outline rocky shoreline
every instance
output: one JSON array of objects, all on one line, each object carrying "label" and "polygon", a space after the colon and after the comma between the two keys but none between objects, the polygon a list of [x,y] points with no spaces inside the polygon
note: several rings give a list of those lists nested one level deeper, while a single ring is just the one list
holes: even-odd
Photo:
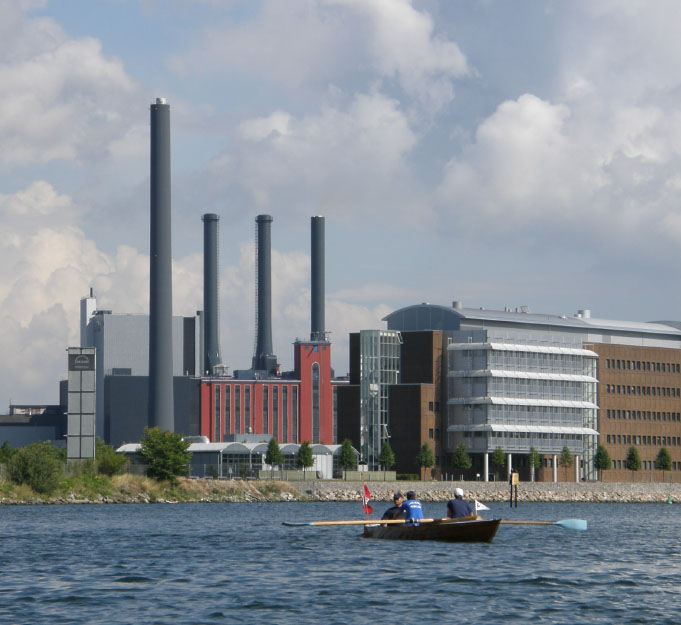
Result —
[{"label": "rocky shoreline", "polygon": [[[355,482],[310,480],[297,482],[288,482],[264,480],[256,481],[199,480],[183,479],[176,488],[167,488],[157,485],[152,489],[138,488],[134,490],[122,487],[104,494],[84,494],[72,492],[65,496],[51,497],[7,495],[0,498],[0,505],[46,505],[158,503],[265,502],[346,502],[357,501],[361,498],[362,482]],[[521,483],[518,488],[518,502],[577,503],[666,503],[670,494],[674,503],[681,502],[681,483]],[[464,488],[466,499],[487,502],[508,502],[510,486],[500,482],[400,482],[368,482],[372,501],[390,502],[395,491],[415,491],[419,499],[425,502],[444,502],[452,498],[454,487]]]},{"label": "rocky shoreline", "polygon": [[[681,502],[681,483],[603,483],[599,482],[563,483],[521,483],[518,488],[518,502],[584,503],[666,503],[670,494],[674,502]],[[412,489],[420,500],[430,502],[444,502],[452,498],[454,488],[461,487],[465,492],[466,499],[472,501],[476,499],[481,502],[508,502],[511,486],[501,482],[393,482],[383,483],[376,482],[368,484],[373,501],[390,501],[395,490],[405,493]],[[355,501],[360,496],[362,484],[346,482],[315,482],[313,486],[301,489],[309,501]],[[302,484],[296,482],[296,487],[300,489]]]}]

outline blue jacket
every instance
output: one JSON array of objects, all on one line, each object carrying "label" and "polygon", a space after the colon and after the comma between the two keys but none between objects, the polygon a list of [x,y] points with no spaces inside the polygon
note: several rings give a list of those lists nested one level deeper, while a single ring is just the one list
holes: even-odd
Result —
[{"label": "blue jacket", "polygon": [[423,515],[421,503],[416,500],[408,500],[403,503],[401,509],[405,514],[406,522],[420,520],[418,519],[423,519]]}]

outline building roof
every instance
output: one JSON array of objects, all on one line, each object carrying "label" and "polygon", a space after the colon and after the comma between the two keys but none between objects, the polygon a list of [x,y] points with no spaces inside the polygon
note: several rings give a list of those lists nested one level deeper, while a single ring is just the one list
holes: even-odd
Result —
[{"label": "building roof", "polygon": [[581,329],[585,331],[602,330],[674,335],[681,339],[681,322],[643,322],[592,318],[588,316],[573,316],[532,313],[525,307],[514,310],[489,310],[482,308],[458,308],[425,303],[401,308],[382,318],[389,324],[389,328],[407,331],[417,328],[406,327],[399,321],[408,319],[411,326],[416,322],[422,330],[458,330],[463,321],[502,322],[517,324],[543,325],[561,328]]}]

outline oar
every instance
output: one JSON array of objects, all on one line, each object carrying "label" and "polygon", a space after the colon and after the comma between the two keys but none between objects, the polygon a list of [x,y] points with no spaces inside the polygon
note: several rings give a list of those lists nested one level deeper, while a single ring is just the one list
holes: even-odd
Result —
[{"label": "oar", "polygon": [[587,531],[587,521],[578,519],[568,519],[554,522],[546,521],[506,521],[502,520],[500,524],[511,525],[555,525],[566,529],[582,531]]},{"label": "oar", "polygon": [[[361,520],[339,521],[328,521],[306,522],[282,522],[282,525],[290,527],[317,526],[335,526],[358,525],[394,524],[403,524],[407,521],[403,519],[398,519],[396,520]],[[440,521],[439,519],[419,519],[418,523],[424,523]]]}]

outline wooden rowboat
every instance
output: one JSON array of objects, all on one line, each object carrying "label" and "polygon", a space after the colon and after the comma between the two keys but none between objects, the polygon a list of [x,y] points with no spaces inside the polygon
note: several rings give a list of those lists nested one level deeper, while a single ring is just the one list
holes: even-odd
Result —
[{"label": "wooden rowboat", "polygon": [[409,524],[391,525],[364,525],[364,537],[369,538],[403,540],[430,540],[450,542],[491,542],[495,535],[501,522],[499,519],[491,520],[451,520],[443,519],[414,526]]}]

